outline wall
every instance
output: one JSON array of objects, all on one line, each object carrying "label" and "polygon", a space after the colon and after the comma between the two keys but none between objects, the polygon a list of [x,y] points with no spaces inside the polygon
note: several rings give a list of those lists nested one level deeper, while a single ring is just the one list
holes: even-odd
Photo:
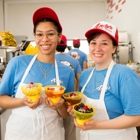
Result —
[{"label": "wall", "polygon": [[6,2],[5,0],[5,26],[6,30],[10,30],[14,35],[24,35],[28,36],[29,40],[33,38],[32,28],[33,30],[32,21],[32,15],[34,11],[38,8],[42,6],[47,6],[52,8],[56,11],[59,16],[61,23],[63,27],[63,33],[68,37],[66,38],[71,39],[75,37],[78,37],[82,39],[86,39],[84,35],[87,30],[92,27],[92,25],[98,21],[106,19],[105,18],[105,2],[89,2],[91,1],[83,2],[64,2],[60,3],[54,2],[50,3],[42,2],[33,2],[35,3],[20,1],[15,1],[17,2],[7,0]]},{"label": "wall", "polygon": [[[139,49],[140,47],[140,21],[138,17],[140,12],[139,6],[140,4],[140,0],[116,0],[112,0],[112,3],[107,3],[108,2],[106,1],[111,2],[111,0],[105,0],[105,2],[89,2],[91,1],[83,2],[64,2],[60,3],[54,2],[43,2],[35,0],[34,3],[21,0],[19,0],[15,2],[15,0],[5,0],[5,28],[6,30],[10,30],[14,35],[24,35],[28,36],[29,39],[33,39],[32,28],[33,28],[32,23],[32,15],[35,9],[42,6],[47,6],[51,7],[58,13],[61,23],[63,27],[63,33],[68,37],[66,38],[71,39],[75,37],[79,37],[81,39],[85,39],[84,35],[87,30],[95,23],[102,20],[106,20],[113,23],[117,25],[119,30],[122,31],[126,31],[129,33],[131,42],[134,47],[133,52],[134,61],[140,61]],[[0,0],[0,18],[3,19],[3,16],[1,12],[2,10],[2,0]],[[112,10],[114,11],[110,13],[109,14],[107,10],[109,5],[113,6],[110,10],[114,9]],[[4,29],[3,26],[3,22],[4,21],[0,20],[0,30]],[[125,1],[125,2],[122,6],[120,3],[124,2]],[[118,10],[114,10],[117,8],[116,6],[118,5]],[[123,10],[119,12],[118,12],[121,8]],[[109,17],[107,16],[111,17],[113,18],[107,18]]]},{"label": "wall", "polygon": [[[126,31],[128,32],[130,36],[130,40],[132,44],[135,48],[133,50],[133,55],[134,61],[139,61],[140,63],[140,23],[139,16],[140,10],[139,6],[140,4],[140,0],[113,0],[109,2],[110,1],[106,0],[106,8],[105,7],[106,13],[106,20],[115,24],[118,26],[119,31]],[[118,8],[117,6],[118,4]],[[109,8],[109,12],[108,10]],[[108,4],[107,2],[108,1]]]},{"label": "wall", "polygon": [[0,0],[0,30],[1,32],[4,28],[4,20],[3,17],[4,19],[3,6],[3,0]]}]

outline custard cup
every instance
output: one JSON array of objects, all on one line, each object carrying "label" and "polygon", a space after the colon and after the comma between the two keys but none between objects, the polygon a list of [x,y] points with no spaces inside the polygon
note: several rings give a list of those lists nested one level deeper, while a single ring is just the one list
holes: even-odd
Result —
[{"label": "custard cup", "polygon": [[44,87],[45,92],[47,96],[47,98],[48,96],[55,105],[61,98],[65,91],[65,87],[64,87],[60,85],[61,86],[57,85],[48,85]]},{"label": "custard cup", "polygon": [[27,88],[28,84],[22,86],[21,89],[24,95],[28,98],[29,98],[31,103],[35,102],[40,96],[40,93],[42,89],[42,84],[40,83],[34,83],[35,87],[31,88]]},{"label": "custard cup", "polygon": [[93,116],[96,110],[93,106],[86,104],[84,105],[88,107],[88,108],[92,108],[93,112],[87,113],[80,112],[75,109],[75,106],[79,104],[77,104],[73,106],[74,114],[75,115],[77,124],[82,125],[84,125],[84,123],[90,121],[90,120]]},{"label": "custard cup", "polygon": [[83,95],[83,93],[78,91],[74,91],[72,92],[68,92],[62,95],[62,96],[66,102],[68,106],[72,106],[81,102]]}]

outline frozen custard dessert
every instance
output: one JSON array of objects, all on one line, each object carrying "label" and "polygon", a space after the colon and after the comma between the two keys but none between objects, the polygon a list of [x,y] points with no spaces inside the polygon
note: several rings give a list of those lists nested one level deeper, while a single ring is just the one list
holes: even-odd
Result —
[{"label": "frozen custard dessert", "polygon": [[46,97],[49,97],[53,103],[57,103],[58,101],[58,99],[59,101],[62,95],[63,95],[65,91],[65,87],[56,85],[48,85],[44,87],[46,95],[48,96]]},{"label": "frozen custard dessert", "polygon": [[74,112],[75,117],[76,115],[76,120],[79,125],[84,125],[84,121],[85,122],[89,121],[94,114],[95,112],[95,108],[90,105],[85,104],[83,103],[79,103],[81,104],[77,104],[73,106]]},{"label": "frozen custard dessert", "polygon": [[70,106],[80,103],[82,99],[83,95],[83,93],[82,92],[74,91],[72,92],[68,92],[64,94],[63,93],[63,97],[67,104]]},{"label": "frozen custard dessert", "polygon": [[24,95],[28,98],[30,98],[30,102],[32,103],[36,101],[40,96],[40,93],[42,89],[42,84],[41,83],[37,83],[29,82],[31,83],[22,86],[21,89]]}]

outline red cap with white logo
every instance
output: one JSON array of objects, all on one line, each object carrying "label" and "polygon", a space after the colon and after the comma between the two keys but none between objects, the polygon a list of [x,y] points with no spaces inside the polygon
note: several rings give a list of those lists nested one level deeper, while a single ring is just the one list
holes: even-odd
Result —
[{"label": "red cap with white logo", "polygon": [[116,26],[110,23],[104,21],[100,21],[102,22],[99,22],[92,26],[92,28],[85,33],[86,38],[88,39],[93,33],[100,32],[104,33],[108,35],[113,39],[114,39],[114,40],[117,44],[118,46],[118,30]]}]

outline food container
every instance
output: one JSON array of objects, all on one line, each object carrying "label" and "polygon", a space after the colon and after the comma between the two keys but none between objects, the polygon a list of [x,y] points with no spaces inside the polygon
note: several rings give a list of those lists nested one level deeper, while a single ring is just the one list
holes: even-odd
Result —
[{"label": "food container", "polygon": [[[21,88],[22,91],[24,95],[28,98],[29,98],[31,103],[35,102],[40,96],[40,95],[42,88],[42,84],[40,83],[31,83],[29,84],[23,85]],[[34,86],[32,86],[32,84],[36,85]]]},{"label": "food container", "polygon": [[65,91],[65,87],[57,85],[48,85],[44,87],[45,92],[48,98],[49,97],[53,103],[57,103],[61,98],[62,94],[63,95]]},{"label": "food container", "polygon": [[76,115],[76,122],[80,125],[84,125],[84,123],[89,121],[93,116],[96,110],[93,106],[86,104],[80,103],[73,106],[74,112],[75,117]]},{"label": "food container", "polygon": [[72,92],[68,92],[64,94],[63,93],[63,97],[66,102],[68,106],[72,106],[81,102],[83,95],[83,93],[82,92],[74,91]]}]

